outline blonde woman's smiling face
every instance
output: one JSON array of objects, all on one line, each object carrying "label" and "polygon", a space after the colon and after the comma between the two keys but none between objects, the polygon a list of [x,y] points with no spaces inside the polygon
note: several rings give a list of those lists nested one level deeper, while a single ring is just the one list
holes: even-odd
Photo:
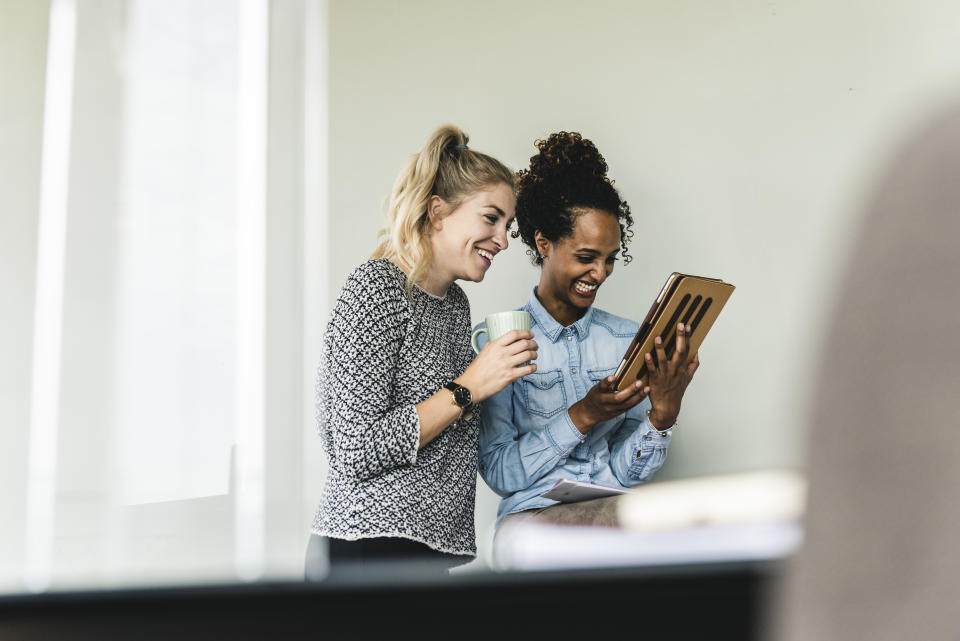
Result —
[{"label": "blonde woman's smiling face", "polygon": [[428,206],[428,212],[434,231],[431,239],[434,251],[432,272],[450,283],[458,279],[476,282],[482,281],[497,255],[508,247],[508,232],[514,221],[516,200],[512,187],[504,183],[497,183],[470,194],[451,211],[443,211],[450,207],[436,196]]}]

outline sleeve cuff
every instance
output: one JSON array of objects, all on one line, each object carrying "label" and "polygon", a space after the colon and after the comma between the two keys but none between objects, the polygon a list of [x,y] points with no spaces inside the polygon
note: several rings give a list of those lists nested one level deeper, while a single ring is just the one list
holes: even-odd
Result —
[{"label": "sleeve cuff", "polygon": [[581,433],[572,422],[567,411],[563,411],[556,417],[548,422],[544,429],[549,441],[561,458],[568,456],[572,450],[586,439],[586,435]]},{"label": "sleeve cuff", "polygon": [[406,463],[410,465],[416,464],[419,452],[421,425],[420,416],[415,405],[411,405],[413,416],[414,431],[407,437],[412,439],[412,452],[408,455]]},{"label": "sleeve cuff", "polygon": [[637,440],[631,449],[632,459],[628,468],[629,476],[642,482],[647,480],[662,464],[666,456],[672,434],[672,427],[660,432],[646,419],[637,431]]},{"label": "sleeve cuff", "polygon": [[646,453],[653,449],[660,447],[667,447],[670,443],[675,425],[661,431],[654,427],[647,416],[641,424],[640,429],[636,432],[639,436],[639,443],[638,452]]}]

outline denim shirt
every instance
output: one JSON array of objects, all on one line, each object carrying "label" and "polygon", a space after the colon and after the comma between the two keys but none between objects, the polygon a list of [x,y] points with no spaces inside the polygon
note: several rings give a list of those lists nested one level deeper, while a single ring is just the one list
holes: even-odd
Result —
[{"label": "denim shirt", "polygon": [[625,413],[597,424],[584,435],[575,428],[567,410],[603,378],[614,373],[640,325],[636,322],[590,307],[581,319],[567,327],[560,325],[539,302],[535,286],[528,301],[521,309],[531,314],[531,330],[538,345],[537,371],[516,381],[481,403],[481,415],[479,471],[488,486],[501,496],[496,525],[506,514],[553,505],[559,502],[539,497],[561,478],[623,488],[636,486],[650,479],[664,462],[673,429],[658,431],[646,418],[650,403],[648,398]]}]

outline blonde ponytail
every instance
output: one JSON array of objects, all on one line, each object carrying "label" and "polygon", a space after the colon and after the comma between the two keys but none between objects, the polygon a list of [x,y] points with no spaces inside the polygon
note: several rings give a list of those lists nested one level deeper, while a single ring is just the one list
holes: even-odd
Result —
[{"label": "blonde ponytail", "polygon": [[444,125],[434,131],[421,151],[415,155],[396,178],[387,206],[387,225],[379,234],[378,247],[370,258],[389,258],[408,269],[408,292],[417,283],[422,282],[430,268],[433,258],[429,239],[431,229],[427,215],[427,205],[431,196],[437,195],[454,208],[471,195],[484,187],[503,182],[515,190],[516,180],[513,172],[494,157],[468,149],[469,136],[453,125]]}]

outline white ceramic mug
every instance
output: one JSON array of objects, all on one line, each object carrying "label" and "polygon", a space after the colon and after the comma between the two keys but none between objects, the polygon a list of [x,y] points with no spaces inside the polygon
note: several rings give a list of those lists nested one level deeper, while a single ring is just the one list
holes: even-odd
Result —
[{"label": "white ceramic mug", "polygon": [[[506,333],[514,329],[529,330],[531,326],[531,316],[529,312],[523,311],[506,311],[486,316],[483,326],[479,327],[472,333],[471,342],[474,351],[479,354],[480,350],[477,344],[477,339],[480,333],[487,333],[489,341],[494,341]],[[519,366],[530,364],[528,362]]]}]

